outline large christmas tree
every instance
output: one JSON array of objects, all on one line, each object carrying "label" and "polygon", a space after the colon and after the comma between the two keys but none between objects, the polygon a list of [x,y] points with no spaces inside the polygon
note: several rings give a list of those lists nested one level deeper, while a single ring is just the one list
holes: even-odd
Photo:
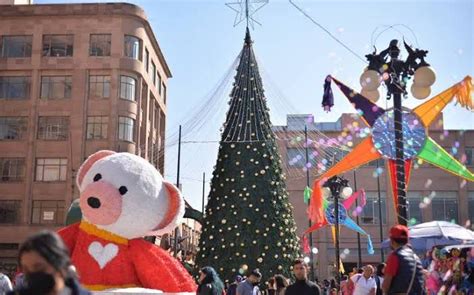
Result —
[{"label": "large christmas tree", "polygon": [[259,268],[265,279],[279,273],[289,276],[291,263],[299,254],[299,245],[291,206],[289,202],[280,157],[273,132],[261,78],[259,73],[250,35],[247,28],[244,46],[240,54],[240,61],[230,97],[229,107],[219,148],[217,163],[214,170],[211,185],[196,262],[199,267],[213,266],[223,279],[230,280],[242,270]]}]

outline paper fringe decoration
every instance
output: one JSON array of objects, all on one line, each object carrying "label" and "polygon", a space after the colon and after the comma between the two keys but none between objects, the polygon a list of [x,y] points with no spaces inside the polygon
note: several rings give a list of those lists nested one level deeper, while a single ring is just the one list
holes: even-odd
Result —
[{"label": "paper fringe decoration", "polygon": [[472,94],[473,90],[472,79],[470,76],[466,76],[463,80],[463,81],[455,85],[457,91],[456,92],[455,96],[457,99],[457,103],[458,103],[463,107],[469,110],[473,110],[474,108],[474,103],[472,99]]},{"label": "paper fringe decoration", "polygon": [[304,203],[307,204],[308,204],[311,197],[312,191],[310,187],[306,186],[304,190]]},{"label": "paper fringe decoration", "polygon": [[372,255],[375,253],[371,239],[370,235],[367,235],[368,242],[367,247],[368,252],[371,256]]},{"label": "paper fringe decoration", "polygon": [[311,249],[310,251],[309,241],[306,235],[305,234],[302,238],[303,248],[303,253],[307,254],[310,253]]},{"label": "paper fringe decoration", "polygon": [[334,100],[333,93],[331,87],[331,81],[332,77],[329,75],[328,75],[325,80],[324,85],[324,92],[323,96],[322,105],[323,109],[327,112],[331,112],[331,108],[334,104]]},{"label": "paper fringe decoration", "polygon": [[318,180],[316,181],[315,181],[311,197],[310,204],[308,210],[308,215],[310,219],[313,223],[323,223],[325,220],[323,212],[323,200],[320,181]]}]

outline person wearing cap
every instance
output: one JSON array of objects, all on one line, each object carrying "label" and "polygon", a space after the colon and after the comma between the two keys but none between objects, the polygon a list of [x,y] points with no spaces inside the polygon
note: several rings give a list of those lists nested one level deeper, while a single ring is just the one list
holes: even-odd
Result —
[{"label": "person wearing cap", "polygon": [[242,276],[238,275],[235,278],[234,282],[232,282],[227,290],[227,295],[236,295],[237,293],[236,294],[238,284],[240,284],[241,283],[243,279]]},{"label": "person wearing cap", "polygon": [[409,231],[407,227],[402,225],[395,225],[390,230],[390,239],[391,247],[393,251],[387,259],[386,266],[384,272],[384,280],[382,285],[383,293],[392,295],[399,294],[404,294],[415,295],[425,294],[424,289],[424,279],[421,261],[408,244],[409,238]]},{"label": "person wearing cap", "polygon": [[236,294],[239,295],[259,295],[261,294],[257,284],[259,284],[262,277],[262,275],[258,269],[253,269],[250,273],[247,279],[238,284]]}]

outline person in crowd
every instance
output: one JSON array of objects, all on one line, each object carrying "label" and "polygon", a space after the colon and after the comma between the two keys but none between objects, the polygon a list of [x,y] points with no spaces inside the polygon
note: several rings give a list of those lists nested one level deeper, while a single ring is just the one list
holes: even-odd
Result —
[{"label": "person in crowd", "polygon": [[186,251],[185,256],[184,254],[183,265],[184,267],[191,275],[193,271],[195,266],[193,258],[194,255],[192,251]]},{"label": "person in crowd", "polygon": [[327,295],[329,295],[330,289],[330,281],[326,279],[324,279],[323,282],[322,290],[322,294]]},{"label": "person in crowd", "polygon": [[238,284],[242,282],[243,278],[241,277],[243,276],[237,275],[234,280],[234,282],[232,282],[227,290],[227,295],[236,295],[237,288]]},{"label": "person in crowd", "polygon": [[10,279],[9,278],[4,272],[3,267],[4,266],[0,265],[0,295],[3,295],[13,290],[12,284]]},{"label": "person in crowd", "polygon": [[15,277],[15,287],[18,288],[22,288],[20,287],[24,286],[24,274],[22,272],[18,272]]},{"label": "person in crowd", "polygon": [[381,263],[377,265],[376,272],[375,276],[374,276],[376,284],[377,289],[376,291],[376,295],[383,295],[382,286],[384,278],[384,270],[386,265],[385,263]]},{"label": "person in crowd", "polygon": [[274,276],[274,278],[275,294],[278,295],[284,295],[288,286],[288,280],[283,275],[279,274],[278,274]]},{"label": "person in crowd", "polygon": [[348,279],[349,279],[348,275],[343,275],[341,279],[340,285],[341,287],[341,294],[344,295],[352,295],[352,293],[349,293],[348,290]]},{"label": "person in crowd", "polygon": [[374,272],[374,269],[372,265],[366,265],[363,269],[363,274],[357,274],[351,277],[348,283],[354,286],[352,295],[375,295],[377,289],[375,280],[372,276]]},{"label": "person in crowd", "polygon": [[332,278],[330,281],[330,286],[331,290],[334,289],[338,289],[338,285],[335,278]]},{"label": "person in crowd", "polygon": [[285,295],[322,295],[321,290],[318,285],[308,280],[308,267],[306,263],[303,259],[296,259],[293,263],[293,273],[296,279],[294,283],[286,288]]},{"label": "person in crowd", "polygon": [[198,286],[196,294],[199,295],[220,295],[224,294],[224,285],[220,279],[215,269],[209,266],[201,268],[199,272],[200,276],[198,280]]},{"label": "person in crowd", "polygon": [[267,286],[266,295],[274,295],[276,294],[275,281],[275,277],[271,277],[267,282]]},{"label": "person in crowd", "polygon": [[17,287],[11,292],[6,294],[25,295],[29,294],[42,295],[61,295],[65,294],[78,295],[89,295],[91,293],[81,287],[74,272],[72,270],[72,266],[67,248],[61,239],[55,232],[49,231],[42,231],[31,236],[20,246],[18,260],[21,270],[24,274],[24,282]]},{"label": "person in crowd", "polygon": [[384,279],[382,285],[383,293],[388,294],[393,294],[400,293],[412,295],[416,294],[419,295],[425,293],[423,288],[424,284],[424,278],[422,265],[420,260],[408,244],[409,240],[409,231],[407,227],[402,225],[396,225],[391,228],[389,233],[391,246],[393,252],[389,255],[384,272]]},{"label": "person in crowd", "polygon": [[253,269],[250,273],[247,279],[243,281],[238,285],[237,290],[237,295],[256,295],[260,294],[260,289],[259,291],[258,284],[259,284],[262,277],[262,275],[258,269]]}]

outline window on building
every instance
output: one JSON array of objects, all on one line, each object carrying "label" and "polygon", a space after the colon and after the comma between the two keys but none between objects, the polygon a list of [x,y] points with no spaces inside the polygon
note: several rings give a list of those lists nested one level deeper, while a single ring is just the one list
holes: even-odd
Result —
[{"label": "window on building", "polygon": [[91,34],[90,37],[90,56],[110,56],[111,54],[111,34]]},{"label": "window on building", "polygon": [[68,160],[65,158],[37,158],[36,161],[36,181],[42,181],[46,182],[51,181],[66,181],[67,171],[67,164]]},{"label": "window on building", "polygon": [[46,117],[39,117],[38,130],[38,139],[45,140],[67,140],[69,132],[69,117],[44,116]]},{"label": "window on building", "polygon": [[[305,148],[301,146],[297,148],[287,148],[287,155],[288,163],[289,167],[294,168],[301,168],[305,166],[306,162],[306,152]],[[314,148],[308,148],[308,161],[311,165],[311,167],[315,167],[318,163],[318,159],[320,158],[322,153],[318,150]],[[323,158],[322,162],[326,167],[330,167],[332,164],[332,158],[328,157],[324,159]]]},{"label": "window on building", "polygon": [[2,36],[1,41],[1,57],[6,58],[27,58],[31,57],[32,51],[32,35],[26,35],[24,36]]},{"label": "window on building", "polygon": [[106,139],[107,137],[108,125],[108,116],[89,116],[87,119],[87,139]]},{"label": "window on building", "polygon": [[119,117],[119,140],[134,142],[134,126],[135,120],[131,118],[127,117]]},{"label": "window on building", "polygon": [[420,207],[420,203],[424,202],[423,201],[423,197],[424,197],[421,192],[412,191],[408,191],[410,192],[407,192],[407,201],[408,211],[407,209],[408,220],[412,223],[410,224],[415,224],[422,223],[423,221],[422,209]]},{"label": "window on building", "polygon": [[136,101],[136,79],[133,78],[128,76],[121,76],[120,94],[120,98],[127,100],[134,101]]},{"label": "window on building", "polygon": [[30,77],[20,76],[4,76],[0,78],[0,99],[9,99],[13,100],[28,99],[30,95]]},{"label": "window on building", "polygon": [[153,147],[152,142],[153,141],[149,140],[148,145],[148,160],[150,163],[154,163],[152,162],[153,160]]},{"label": "window on building", "polygon": [[65,201],[45,201],[33,201],[32,216],[31,220],[32,224],[63,224],[65,220]]},{"label": "window on building", "polygon": [[474,226],[474,191],[468,191],[468,211],[471,224],[471,228],[473,228]]},{"label": "window on building", "polygon": [[145,48],[145,68],[146,72],[149,72],[149,52],[147,48]]},{"label": "window on building", "polygon": [[160,113],[159,110],[159,106],[156,104],[154,108],[154,128],[158,129],[159,127],[160,118],[159,117]]},{"label": "window on building", "polygon": [[432,208],[432,215],[436,220],[453,221],[457,223],[459,222],[458,213],[458,201],[457,192],[451,191],[447,192],[435,191],[436,195],[434,197],[431,202]]},{"label": "window on building", "polygon": [[158,71],[157,72],[157,82],[158,92],[161,97],[162,95],[162,78]]},{"label": "window on building", "polygon": [[465,147],[465,152],[466,158],[465,165],[469,166],[473,166],[474,164],[474,147]]},{"label": "window on building", "polygon": [[[363,211],[361,215],[361,219],[362,223],[367,224],[379,224],[379,211],[378,192],[366,192],[366,204],[363,209]],[[387,224],[386,207],[386,192],[381,190],[380,194],[381,202],[380,202],[382,217],[382,224]]]},{"label": "window on building", "polygon": [[287,157],[289,166],[295,168],[303,168],[306,162],[305,156],[305,152],[303,148],[287,148]]},{"label": "window on building", "polygon": [[18,182],[23,181],[25,174],[25,162],[24,158],[0,158],[0,182]]},{"label": "window on building", "polygon": [[73,56],[73,43],[74,35],[43,35],[43,56],[52,57],[69,57]]},{"label": "window on building", "polygon": [[71,97],[72,87],[72,76],[43,76],[41,79],[41,99],[67,99]]},{"label": "window on building", "polygon": [[162,96],[164,104],[166,104],[167,98],[167,89],[165,84],[163,82],[162,84]]},{"label": "window on building", "polygon": [[141,52],[140,45],[141,42],[139,38],[133,36],[127,35],[126,34],[124,41],[124,56],[139,60],[141,59],[140,52]]},{"label": "window on building", "polygon": [[0,203],[0,224],[16,224],[20,223],[21,211],[21,201],[11,200],[1,200]]},{"label": "window on building", "polygon": [[111,78],[110,76],[94,75],[89,77],[89,97],[94,98],[109,98],[110,96],[110,82]]},{"label": "window on building", "polygon": [[151,72],[153,84],[154,85],[156,86],[157,85],[156,82],[157,82],[156,79],[157,81],[156,72],[156,66],[154,62],[152,60],[151,65],[152,65],[151,68]]},{"label": "window on building", "polygon": [[27,127],[27,117],[0,117],[0,140],[21,140],[25,138]]}]

